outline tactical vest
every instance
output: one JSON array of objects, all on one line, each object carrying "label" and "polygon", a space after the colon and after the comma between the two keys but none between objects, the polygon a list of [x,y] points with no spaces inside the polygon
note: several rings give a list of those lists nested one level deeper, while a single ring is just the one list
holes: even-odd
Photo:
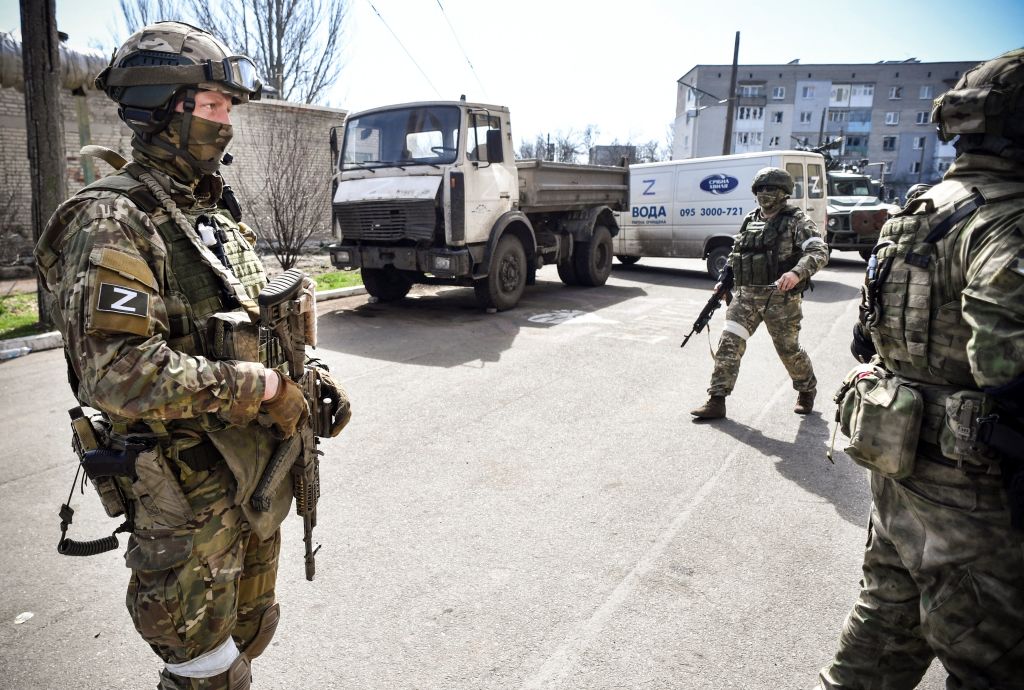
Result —
[{"label": "tactical vest", "polygon": [[779,238],[788,222],[798,209],[788,206],[768,221],[752,221],[752,215],[746,218],[734,246],[733,252],[737,255],[733,262],[735,286],[763,286],[771,284],[784,273],[792,269],[800,258],[796,253],[787,254],[784,260],[780,255],[784,253],[779,245]]}]

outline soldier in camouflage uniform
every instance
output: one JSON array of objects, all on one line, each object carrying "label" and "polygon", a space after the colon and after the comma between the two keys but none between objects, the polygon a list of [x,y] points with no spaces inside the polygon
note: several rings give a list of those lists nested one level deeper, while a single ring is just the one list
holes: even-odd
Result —
[{"label": "soldier in camouflage uniform", "polygon": [[119,114],[133,131],[131,163],[110,151],[100,154],[121,170],[88,186],[56,210],[36,249],[37,264],[56,324],[63,336],[72,385],[80,402],[102,412],[102,434],[115,450],[132,438],[149,442],[134,464],[137,475],[117,479],[132,533],[125,558],[132,572],[126,603],[137,630],[166,664],[158,684],[163,690],[249,688],[250,662],[268,646],[280,616],[274,593],[280,544],[279,526],[291,502],[291,480],[282,483],[268,512],[252,511],[247,501],[277,444],[306,422],[307,404],[298,385],[252,356],[219,350],[238,324],[254,324],[259,312],[254,299],[267,280],[233,196],[228,196],[217,169],[231,136],[230,107],[260,96],[252,61],[233,54],[209,33],[181,23],[163,22],[142,28],[118,50],[96,84],[120,105]]},{"label": "soldier in camouflage uniform", "polygon": [[799,209],[785,202],[794,190],[794,181],[786,170],[765,167],[756,174],[751,186],[759,206],[744,218],[715,291],[725,290],[729,294],[735,287],[735,296],[726,300],[730,303],[716,353],[708,401],[690,413],[698,419],[718,419],[726,415],[725,399],[734,387],[747,340],[763,321],[798,393],[795,413],[808,414],[812,411],[816,388],[816,381],[809,357],[799,345],[798,338],[802,316],[802,293],[812,275],[828,263],[828,249],[812,221]]},{"label": "soldier in camouflage uniform", "polygon": [[[908,387],[920,395],[919,418],[906,464],[875,467],[876,454],[858,438],[874,435],[888,420],[906,426],[892,414],[876,415],[874,424],[851,438],[850,456],[870,459],[872,503],[859,599],[846,620],[834,661],[819,674],[823,689],[899,689],[915,687],[935,657],[946,667],[948,689],[1024,689],[1024,49],[1014,50],[968,71],[954,88],[936,99],[932,114],[942,141],[956,140],[957,159],[940,183],[912,201],[883,227],[868,270],[861,319],[855,328],[853,352],[864,363],[854,376],[878,377]],[[861,412],[872,402],[863,398],[855,401]]]}]

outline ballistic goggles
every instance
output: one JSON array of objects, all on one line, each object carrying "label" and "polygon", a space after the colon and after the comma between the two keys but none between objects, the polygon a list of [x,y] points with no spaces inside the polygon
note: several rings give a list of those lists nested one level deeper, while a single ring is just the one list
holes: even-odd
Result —
[{"label": "ballistic goggles", "polygon": [[185,65],[166,65],[125,67],[121,68],[109,67],[98,77],[97,84],[98,88],[167,85],[195,85],[199,88],[205,88],[225,86],[236,96],[241,96],[253,100],[259,100],[262,90],[262,85],[258,78],[255,65],[249,57],[240,55],[225,58],[219,61],[207,60],[199,64]]}]

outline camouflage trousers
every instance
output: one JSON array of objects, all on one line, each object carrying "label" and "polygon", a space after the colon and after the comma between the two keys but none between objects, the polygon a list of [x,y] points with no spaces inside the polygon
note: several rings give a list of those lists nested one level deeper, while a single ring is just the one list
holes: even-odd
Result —
[{"label": "camouflage trousers", "polygon": [[[226,466],[221,465],[212,471],[196,473],[185,485],[185,494],[197,517],[181,529],[156,528],[136,531],[130,540],[127,561],[132,570],[125,603],[140,635],[167,664],[185,663],[225,643],[229,635],[242,652],[256,635],[263,613],[274,604],[280,541],[280,529],[264,541],[251,532],[239,507],[232,505],[233,484]],[[211,690],[221,687],[216,679],[182,679],[164,670],[160,687]]]},{"label": "camouflage trousers", "polygon": [[739,372],[740,362],[745,352],[747,340],[763,321],[773,341],[775,348],[792,380],[794,389],[801,392],[814,391],[816,387],[816,380],[809,357],[799,345],[798,339],[802,317],[802,297],[795,293],[782,293],[759,287],[741,287],[736,290],[733,301],[726,311],[726,320],[715,356],[715,364],[708,393],[714,396],[727,396],[732,392]]},{"label": "camouflage trousers", "polygon": [[968,473],[919,457],[913,474],[904,480],[890,480],[873,472],[871,482],[873,501],[859,598],[842,629],[838,653],[830,666],[822,670],[819,679],[825,690],[895,690],[915,688],[936,655],[948,671],[947,690],[992,688],[1011,690],[1024,688],[1024,533],[1011,530],[1007,495],[999,475]]}]

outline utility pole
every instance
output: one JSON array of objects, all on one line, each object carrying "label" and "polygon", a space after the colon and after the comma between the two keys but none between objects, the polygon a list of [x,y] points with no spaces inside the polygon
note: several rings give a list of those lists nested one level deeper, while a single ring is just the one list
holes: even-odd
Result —
[{"label": "utility pole", "polygon": [[[60,97],[60,50],[56,19],[55,0],[19,0],[20,5],[27,142],[32,198],[32,212],[33,238],[38,241],[44,227],[57,207],[66,197],[66,168],[64,131]],[[51,322],[44,305],[42,288],[39,284],[37,291],[40,324],[47,325]]]},{"label": "utility pole", "polygon": [[728,155],[730,152],[733,129],[733,120],[735,113],[736,92],[738,72],[738,57],[740,41],[740,32],[736,30],[735,37],[734,51],[726,117],[725,130],[722,155]]}]

